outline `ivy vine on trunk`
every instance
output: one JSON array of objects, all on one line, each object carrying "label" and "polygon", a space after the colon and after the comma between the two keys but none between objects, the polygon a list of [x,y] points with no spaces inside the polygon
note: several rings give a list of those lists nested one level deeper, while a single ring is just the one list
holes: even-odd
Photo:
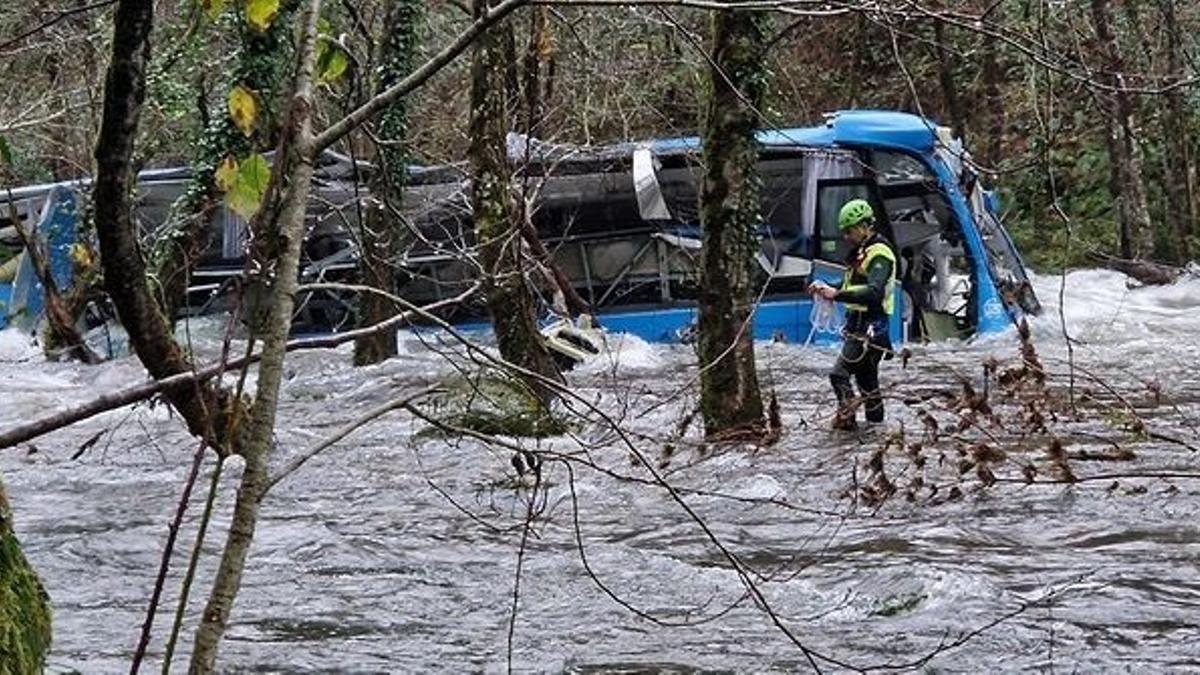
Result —
[{"label": "ivy vine on trunk", "polygon": [[[397,98],[383,112],[375,129],[378,137],[377,168],[371,184],[372,199],[361,234],[361,262],[365,283],[390,295],[397,294],[396,262],[401,252],[405,230],[400,216],[407,169],[408,106],[406,98]],[[423,3],[419,0],[387,0],[376,91],[381,92],[411,74],[414,67],[419,29],[423,14]],[[396,332],[390,329],[355,341],[354,363],[359,366],[377,363],[397,354]],[[362,294],[358,300],[359,326],[364,327],[386,320],[395,310],[395,304],[383,294]]]},{"label": "ivy vine on trunk", "polygon": [[237,12],[238,42],[235,64],[226,86],[229,90],[241,87],[255,96],[260,112],[248,134],[238,126],[222,101],[222,114],[214,115],[201,134],[191,166],[192,174],[183,197],[174,206],[168,222],[156,237],[151,269],[162,310],[168,322],[172,322],[186,301],[186,291],[193,267],[212,244],[212,221],[221,204],[221,191],[217,184],[217,170],[223,160],[230,157],[240,160],[269,148],[277,142],[279,134],[278,101],[292,60],[291,21],[301,0],[282,0],[279,13],[264,31],[252,27],[241,12]]}]

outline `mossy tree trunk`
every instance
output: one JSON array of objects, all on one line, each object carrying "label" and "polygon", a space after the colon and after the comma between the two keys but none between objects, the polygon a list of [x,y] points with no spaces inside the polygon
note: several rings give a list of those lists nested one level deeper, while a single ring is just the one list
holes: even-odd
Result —
[{"label": "mossy tree trunk", "polygon": [[13,530],[13,520],[2,479],[0,481],[0,675],[23,675],[41,672],[51,640],[51,617],[48,597],[37,575],[25,557]]},{"label": "mossy tree trunk", "polygon": [[[264,31],[249,26],[242,11],[235,12],[239,36],[235,66],[225,86],[217,113],[203,130],[192,161],[192,176],[183,197],[175,204],[166,227],[157,235],[151,265],[151,272],[158,285],[159,302],[166,320],[172,323],[186,300],[186,290],[195,264],[212,244],[212,218],[221,204],[221,193],[216,183],[216,170],[223,159],[230,157],[241,161],[251,154],[269,149],[278,141],[280,128],[278,115],[280,92],[292,61],[292,19],[301,0],[284,0],[280,5],[280,13]],[[261,111],[249,135],[238,128],[230,115],[226,101],[229,91],[238,86],[254,92]]]},{"label": "mossy tree trunk", "polygon": [[[398,98],[382,113],[376,131],[379,139],[377,169],[371,187],[372,203],[366,212],[360,238],[362,249],[361,264],[366,284],[390,294],[396,294],[396,262],[401,252],[405,229],[400,219],[403,191],[406,178],[408,123],[408,99]],[[423,2],[419,0],[388,0],[380,49],[376,91],[381,92],[410,74],[413,70],[417,47],[418,30],[423,13]],[[380,362],[397,354],[396,332],[390,329],[355,341],[354,364],[367,365]],[[368,293],[359,297],[359,326],[364,327],[386,320],[396,311],[395,304],[384,296]]]},{"label": "mossy tree trunk", "polygon": [[[121,322],[129,334],[131,347],[152,377],[159,379],[192,371],[191,359],[174,339],[170,325],[151,291],[139,245],[139,232],[132,216],[131,198],[136,178],[132,160],[134,143],[145,96],[147,65],[150,53],[150,35],[153,19],[153,3],[149,0],[119,0],[115,14],[111,56],[105,81],[101,127],[95,151],[97,171],[93,185],[92,200],[105,284]],[[237,452],[237,427],[229,421],[244,412],[244,403],[214,384],[171,390],[166,397],[183,418],[192,434],[208,437],[210,444],[224,452]]]},{"label": "mossy tree trunk", "polygon": [[[535,374],[524,379],[543,401],[551,397],[551,390],[537,376],[554,379],[560,376],[537,328],[535,302],[525,276],[520,217],[513,205],[505,142],[512,100],[507,83],[509,71],[504,26],[496,26],[479,37],[472,48],[469,157],[472,169],[472,200],[474,227],[485,277],[485,292],[500,352],[504,359]],[[487,0],[472,0],[475,18],[483,17],[489,6]]]},{"label": "mossy tree trunk", "polygon": [[770,23],[767,14],[753,12],[719,11],[712,13],[712,51],[703,129],[704,174],[700,194],[700,210],[703,232],[698,351],[701,369],[701,408],[707,436],[763,426],[763,407],[756,373],[752,333],[753,255],[757,247],[755,228],[759,222],[760,184],[756,169],[759,147],[754,132],[759,125],[757,112],[764,97],[768,75],[761,48],[767,43]]}]

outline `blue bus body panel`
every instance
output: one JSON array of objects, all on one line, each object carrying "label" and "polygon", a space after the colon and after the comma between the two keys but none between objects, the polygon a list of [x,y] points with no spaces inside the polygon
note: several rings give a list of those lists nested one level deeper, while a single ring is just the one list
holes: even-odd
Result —
[{"label": "blue bus body panel", "polygon": [[[988,256],[980,233],[976,226],[962,228],[964,243],[971,257],[975,285],[976,321],[976,332],[981,333],[998,332],[1007,329],[1014,321],[1015,308],[1008,308],[1002,299],[986,263]],[[975,224],[966,199],[958,191],[957,182],[944,162],[934,161],[932,155],[927,154],[922,157],[936,174],[941,189],[946,195],[957,220],[961,223]]]},{"label": "blue bus body panel", "polygon": [[0,283],[0,329],[5,329],[8,325],[8,310],[11,299],[13,287],[11,283]]},{"label": "blue bus body panel", "polygon": [[[889,111],[865,110],[847,110],[836,113],[824,126],[766,130],[757,133],[759,142],[766,147],[790,147],[803,146],[822,147],[845,146],[865,146],[896,149],[923,154],[931,152],[935,146],[937,125],[933,122],[911,114]],[[655,139],[650,146],[653,153],[666,153],[687,150],[699,151],[701,144],[699,136]]]},{"label": "blue bus body panel", "polygon": [[[753,335],[756,340],[775,340],[794,344],[837,345],[842,339],[840,329],[844,322],[844,309],[841,304],[834,304],[835,312],[832,321],[820,322],[814,327],[813,321],[814,303],[809,297],[791,297],[776,299],[767,299],[757,305],[753,318]],[[608,332],[632,334],[651,342],[678,342],[687,340],[694,333],[697,311],[695,306],[632,308],[602,312],[597,316],[600,323]],[[903,332],[900,308],[900,290],[896,289],[897,312],[893,314],[889,327],[889,337],[894,345],[902,344]]]},{"label": "blue bus body panel", "polygon": [[[72,248],[78,235],[78,218],[75,194],[69,187],[55,187],[48,196],[37,226],[37,231],[46,246],[51,273],[58,288],[64,292],[70,286],[73,274]],[[18,269],[4,312],[4,321],[30,331],[34,328],[44,310],[45,302],[44,288],[29,257],[25,256]]]}]

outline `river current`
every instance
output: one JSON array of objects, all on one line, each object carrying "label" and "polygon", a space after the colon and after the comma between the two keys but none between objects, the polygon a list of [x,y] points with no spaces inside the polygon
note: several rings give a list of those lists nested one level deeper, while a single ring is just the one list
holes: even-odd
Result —
[{"label": "river current", "polygon": [[[758,344],[759,376],[778,399],[783,434],[774,446],[702,448],[696,422],[682,422],[695,403],[692,349],[612,338],[611,353],[568,375],[578,407],[600,411],[622,431],[619,435],[594,412],[566,437],[523,442],[547,456],[539,483],[516,475],[509,448],[435,435],[408,413],[392,412],[325,451],[282,480],[266,498],[244,582],[220,656],[220,672],[304,673],[493,672],[532,672],[791,672],[812,670],[806,649],[823,671],[899,667],[929,672],[1200,672],[1200,355],[1200,279],[1165,287],[1128,289],[1121,274],[1090,270],[1067,275],[1063,317],[1073,341],[1074,385],[1059,313],[1059,276],[1034,280],[1046,311],[1032,322],[1032,342],[1050,377],[1038,398],[1006,400],[995,376],[987,385],[994,419],[963,423],[962,381],[983,392],[988,362],[997,373],[1020,365],[1017,331],[962,343],[911,346],[911,359],[885,362],[882,375],[889,396],[887,426],[854,434],[829,432],[832,399],[825,374],[836,353],[785,344]],[[99,416],[0,454],[18,533],[52,600],[55,632],[49,672],[128,673],[168,530],[196,445],[164,405],[142,405]],[[277,429],[277,469],[364,411],[453,375],[450,343],[404,335],[399,358],[365,370],[351,367],[350,347],[294,353],[289,361]],[[0,428],[141,380],[144,372],[131,357],[94,367],[47,362],[12,331],[0,334]],[[239,467],[232,459],[221,476],[215,511],[174,664],[182,672],[228,523]],[[157,672],[213,465],[211,454],[204,463],[172,563],[144,670]],[[197,352],[212,356],[219,346],[220,326],[207,322],[191,330]],[[635,457],[649,459],[670,492]],[[1047,430],[1030,432],[1035,407]]]}]

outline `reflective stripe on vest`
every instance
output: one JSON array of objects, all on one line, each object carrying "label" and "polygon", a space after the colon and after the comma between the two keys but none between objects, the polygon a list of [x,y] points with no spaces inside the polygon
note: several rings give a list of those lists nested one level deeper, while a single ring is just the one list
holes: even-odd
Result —
[{"label": "reflective stripe on vest", "polygon": [[[867,271],[875,258],[882,256],[892,263],[890,278],[885,286],[882,304],[884,313],[890,316],[894,310],[894,289],[897,270],[895,256],[890,246],[882,242],[878,242],[867,247],[858,265],[846,270],[842,287],[843,290],[857,290],[866,287]],[[855,303],[844,303],[847,310],[864,312],[869,309],[866,305]],[[861,279],[863,283],[852,283],[857,279]]]}]

